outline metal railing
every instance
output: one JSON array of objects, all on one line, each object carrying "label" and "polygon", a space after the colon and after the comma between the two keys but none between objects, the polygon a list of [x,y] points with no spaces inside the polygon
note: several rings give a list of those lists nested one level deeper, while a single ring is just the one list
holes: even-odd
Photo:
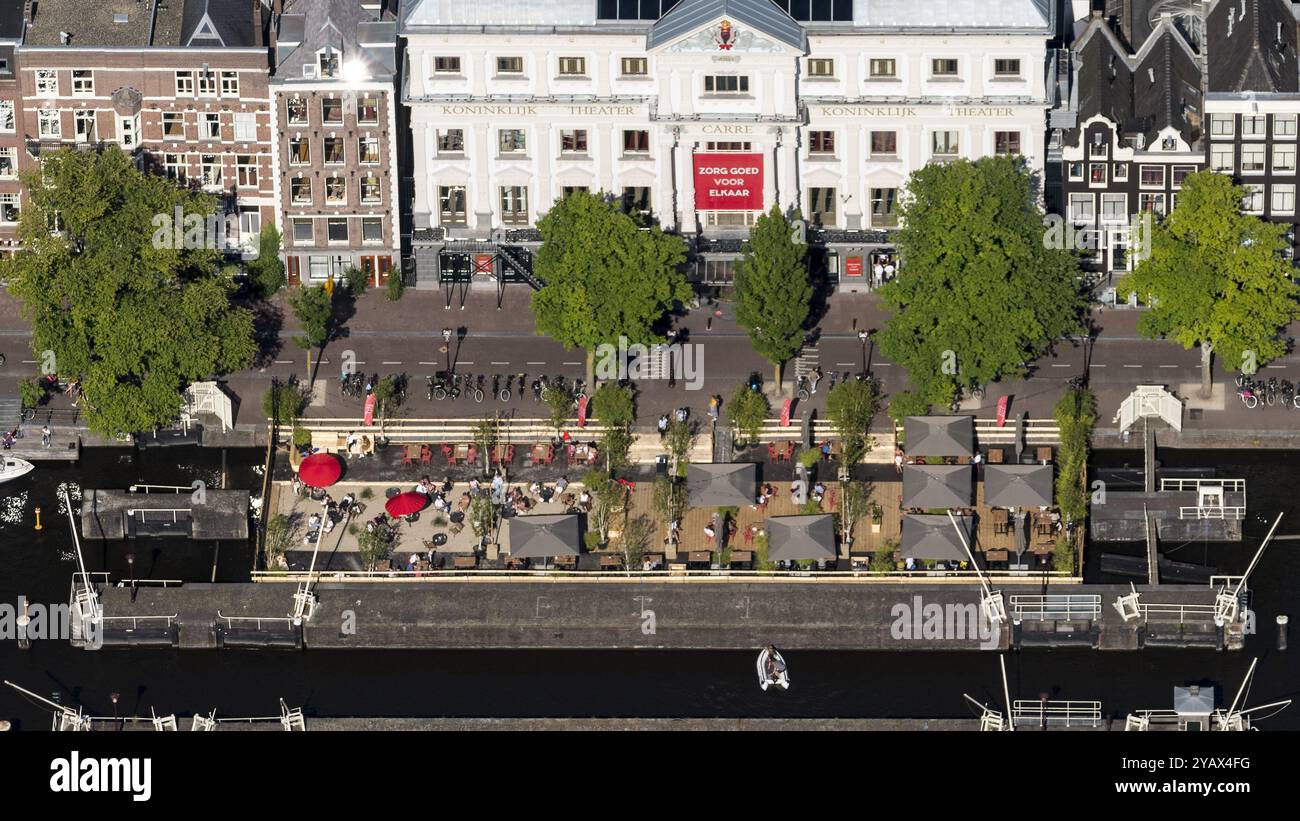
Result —
[{"label": "metal railing", "polygon": [[1096,727],[1100,725],[1102,718],[1100,701],[1050,700],[1015,700],[1012,707],[1012,718],[1013,726],[1029,725],[1034,726],[1061,726],[1072,727],[1083,726]]},{"label": "metal railing", "polygon": [[[675,569],[648,571],[634,570],[496,569],[430,569],[425,570],[321,571],[314,572],[273,570],[252,571],[250,581],[266,583],[298,583],[308,580],[318,584],[361,582],[510,582],[529,583],[550,581],[569,583],[757,583],[898,583],[912,581],[931,583],[975,584],[980,576],[976,571],[941,571],[797,570]],[[1081,584],[1083,579],[1057,571],[1005,571],[993,576],[985,576],[990,584],[1024,584],[1028,578],[1038,582],[1046,575],[1057,584]]]},{"label": "metal railing", "polygon": [[160,621],[164,621],[167,627],[171,627],[173,623],[178,617],[178,613],[174,613],[170,615],[146,615],[124,616],[101,616],[100,621],[104,623],[115,622],[130,622],[130,629],[137,629],[140,622],[150,623]]},{"label": "metal railing", "polygon": [[1141,618],[1150,620],[1153,615],[1160,616],[1177,616],[1178,623],[1209,621],[1213,621],[1216,611],[1215,604],[1154,603],[1139,601],[1137,605]]},{"label": "metal railing", "polygon": [[293,619],[289,617],[266,617],[244,616],[227,616],[223,614],[218,609],[217,618],[225,621],[228,628],[234,628],[236,622],[252,622],[255,628],[259,630],[263,629],[263,623],[283,623],[287,626],[293,626]]},{"label": "metal railing", "polygon": [[1102,607],[1102,597],[1098,595],[1053,594],[1043,595],[1017,595],[1010,596],[1014,620],[1096,620],[1100,618]]}]

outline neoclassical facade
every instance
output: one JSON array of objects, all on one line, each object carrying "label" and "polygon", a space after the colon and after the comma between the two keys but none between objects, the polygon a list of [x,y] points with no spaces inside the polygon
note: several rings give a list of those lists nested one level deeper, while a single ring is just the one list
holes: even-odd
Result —
[{"label": "neoclassical facade", "polygon": [[910,172],[929,162],[1002,153],[1021,156],[1036,173],[1044,166],[1047,48],[1056,20],[1049,0],[948,0],[924,5],[896,0],[562,0],[541,4],[507,0],[416,0],[406,6],[400,25],[406,48],[403,100],[408,107],[413,159],[413,246],[419,286],[430,287],[445,276],[507,276],[524,262],[537,217],[574,188],[609,192],[625,205],[692,239],[700,280],[726,283],[740,239],[758,214],[774,205],[799,209],[809,222],[820,265],[833,280],[865,279],[870,254],[889,245],[889,230],[897,225],[898,199]]}]

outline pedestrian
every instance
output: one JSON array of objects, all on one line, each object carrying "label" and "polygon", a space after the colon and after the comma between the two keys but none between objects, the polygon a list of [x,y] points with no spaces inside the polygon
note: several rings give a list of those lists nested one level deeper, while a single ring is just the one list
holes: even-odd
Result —
[{"label": "pedestrian", "polygon": [[48,425],[43,425],[42,430],[42,445],[47,448],[51,447],[51,437],[52,435],[51,430]]},{"label": "pedestrian", "polygon": [[669,424],[669,418],[667,414],[662,414],[658,421],[658,431],[661,436],[665,435]]},{"label": "pedestrian", "polygon": [[712,420],[716,423],[719,417],[719,411],[720,399],[717,395],[710,397],[708,413]]},{"label": "pedestrian", "polygon": [[903,453],[901,449],[896,448],[894,459],[896,473],[900,474],[903,473]]},{"label": "pedestrian", "polygon": [[873,279],[875,287],[879,288],[882,283],[884,274],[884,268],[878,258],[877,258],[873,267]]}]

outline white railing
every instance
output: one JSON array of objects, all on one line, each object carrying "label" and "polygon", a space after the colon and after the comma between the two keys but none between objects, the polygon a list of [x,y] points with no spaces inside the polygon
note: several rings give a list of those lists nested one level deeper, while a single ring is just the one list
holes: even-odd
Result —
[{"label": "white railing", "polygon": [[1218,520],[1229,519],[1237,520],[1244,519],[1246,511],[1245,506],[1216,506],[1210,507],[1188,506],[1180,506],[1179,511],[1179,519],[1214,519]]},{"label": "white railing", "polygon": [[1102,596],[1085,594],[1081,595],[1066,594],[1046,595],[1017,595],[1010,596],[1014,619],[1019,620],[1096,620],[1100,618],[1102,607]]},{"label": "white railing", "polygon": [[1161,478],[1160,492],[1173,492],[1196,491],[1203,486],[1216,486],[1221,487],[1225,493],[1234,492],[1244,493],[1246,489],[1245,480],[1241,479],[1171,478]]},{"label": "white railing", "polygon": [[170,615],[149,615],[127,616],[102,616],[99,620],[106,625],[111,622],[130,622],[130,629],[137,629],[141,622],[150,623],[161,621],[168,627],[172,626],[174,621],[178,618],[178,614],[175,613]]},{"label": "white railing", "polygon": [[[268,583],[298,583],[309,580],[317,584],[339,582],[399,582],[428,581],[485,582],[642,583],[685,582],[710,583],[800,582],[809,583],[902,583],[910,581],[945,583],[976,584],[980,577],[978,571],[898,571],[740,570],[732,569],[682,570],[624,570],[496,569],[431,569],[426,570],[324,571],[252,571],[251,581]],[[1045,575],[1043,571],[1004,571],[986,578],[990,584],[1024,584],[1028,578],[1039,582]],[[1054,584],[1080,584],[1083,579],[1057,571],[1046,572]]]},{"label": "white railing", "polygon": [[217,618],[225,621],[228,628],[233,628],[236,622],[252,622],[256,630],[261,630],[263,623],[282,623],[287,626],[293,626],[293,619],[289,617],[226,616],[218,610],[217,614]]},{"label": "white railing", "polygon": [[1050,700],[1017,700],[1013,702],[1012,713],[1013,726],[1059,726],[1074,727],[1083,726],[1096,727],[1100,725],[1102,718],[1100,701]]},{"label": "white railing", "polygon": [[1152,603],[1138,601],[1138,609],[1141,617],[1148,620],[1153,616],[1177,616],[1176,620],[1180,623],[1206,621],[1213,621],[1216,611],[1215,604]]}]

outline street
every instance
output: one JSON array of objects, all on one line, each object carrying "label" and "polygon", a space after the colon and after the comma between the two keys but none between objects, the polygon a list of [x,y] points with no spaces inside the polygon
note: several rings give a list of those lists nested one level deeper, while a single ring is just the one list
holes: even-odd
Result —
[{"label": "street", "polygon": [[[445,310],[442,292],[410,291],[396,304],[375,290],[363,295],[346,324],[346,335],[327,344],[316,371],[324,393],[307,411],[308,416],[344,417],[361,414],[362,399],[342,396],[339,384],[339,367],[347,357],[362,373],[407,374],[409,381],[404,417],[472,417],[510,409],[531,416],[547,416],[545,406],[535,402],[530,389],[517,396],[517,378],[523,372],[529,385],[537,375],[582,377],[586,353],[534,334],[528,289],[511,287],[499,311],[494,290],[471,292],[464,310]],[[659,414],[684,405],[703,418],[710,395],[726,397],[754,371],[770,384],[773,368],[754,352],[724,305],[702,307],[677,319],[678,340],[697,346],[700,378],[694,391],[680,373],[675,387],[670,388],[666,377],[639,381],[638,413],[641,424],[652,424]],[[1140,337],[1136,330],[1138,311],[1109,309],[1092,314],[1098,331],[1088,376],[1098,399],[1100,423],[1104,425],[1137,384],[1162,384],[1173,390],[1199,381],[1199,351]],[[882,327],[885,315],[873,295],[834,294],[820,323],[816,347],[786,366],[785,379],[819,365],[825,379],[802,409],[823,407],[831,373],[858,373],[865,359],[887,395],[907,387],[904,373],[869,344],[861,343],[857,331]],[[983,402],[962,407],[983,416],[993,415],[999,396],[1010,395],[1009,414],[1047,417],[1068,380],[1084,375],[1087,345],[1066,339],[1036,363],[1029,379],[989,385]],[[228,376],[227,387],[242,400],[241,426],[259,425],[260,399],[272,379],[307,378],[307,354],[293,343],[293,319],[284,310],[285,322],[266,367]],[[1275,429],[1300,427],[1300,412],[1279,406],[1248,410],[1235,395],[1234,376],[1216,363],[1214,380],[1228,384],[1222,409],[1206,408],[1202,417],[1187,420],[1187,428]],[[29,334],[12,298],[0,296],[0,352],[8,357],[0,379],[0,392],[16,392],[19,379],[38,373],[37,357],[29,350]],[[427,401],[425,377],[446,368],[449,355],[457,371],[484,375],[488,395],[481,404],[464,394],[459,400]],[[1300,354],[1293,353],[1261,369],[1260,376],[1300,379]],[[513,375],[516,394],[508,404],[492,399],[491,375]],[[453,329],[451,351],[443,353],[442,329]],[[887,424],[883,412],[876,425]],[[54,408],[65,400],[56,396]]]}]

